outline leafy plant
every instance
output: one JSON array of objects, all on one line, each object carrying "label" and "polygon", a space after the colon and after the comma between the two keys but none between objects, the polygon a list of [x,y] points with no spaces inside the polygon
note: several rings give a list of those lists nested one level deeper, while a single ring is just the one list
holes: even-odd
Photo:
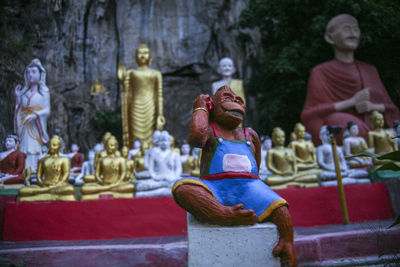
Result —
[{"label": "leafy plant", "polygon": [[260,120],[257,131],[261,134],[270,134],[273,127],[280,126],[287,132],[291,132],[296,122],[300,121],[300,114],[305,101],[308,78],[311,70],[316,65],[334,58],[332,48],[324,41],[323,37],[327,22],[333,17],[341,13],[347,13],[357,17],[361,30],[361,36],[360,45],[356,52],[357,59],[375,65],[379,71],[381,78],[391,97],[395,103],[400,103],[400,77],[398,73],[400,66],[400,50],[395,48],[400,47],[400,2],[386,0],[382,1],[364,0],[334,0],[330,1],[310,0],[255,0],[242,12],[239,25],[243,28],[251,28],[258,27],[261,32],[264,55],[258,58],[252,63],[254,71],[248,85],[249,93],[255,96],[257,100]]},{"label": "leafy plant", "polygon": [[102,135],[107,131],[112,133],[117,139],[120,145],[122,145],[122,121],[121,116],[120,107],[118,107],[114,110],[112,110],[100,111],[96,112],[94,116],[90,121],[90,125],[98,131],[98,136],[100,139]]},{"label": "leafy plant", "polygon": [[[376,169],[376,171],[388,170],[395,171],[400,171],[400,166],[395,162],[400,162],[400,151],[396,151],[380,155],[367,151],[360,151],[360,152],[353,155],[347,158],[362,157],[370,157],[375,158],[379,160],[391,160],[391,162],[384,163],[384,164]],[[395,220],[393,224],[388,227],[389,228],[393,227],[400,224],[400,216],[398,216]],[[400,136],[395,137],[400,139]]]}]

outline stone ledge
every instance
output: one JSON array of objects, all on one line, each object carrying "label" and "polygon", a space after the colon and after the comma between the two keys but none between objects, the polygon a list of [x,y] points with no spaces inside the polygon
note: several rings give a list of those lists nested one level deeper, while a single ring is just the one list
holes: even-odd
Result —
[{"label": "stone ledge", "polygon": [[200,224],[192,215],[188,214],[188,252],[189,258],[188,263],[188,267],[213,266],[280,266],[279,259],[272,256],[272,250],[278,242],[278,234],[276,226],[271,223],[266,223],[256,224],[252,226],[245,226],[225,227],[207,224]]}]

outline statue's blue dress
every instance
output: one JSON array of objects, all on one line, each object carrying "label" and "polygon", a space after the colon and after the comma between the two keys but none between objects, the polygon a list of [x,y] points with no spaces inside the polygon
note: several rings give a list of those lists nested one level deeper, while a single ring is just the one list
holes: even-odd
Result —
[{"label": "statue's blue dress", "polygon": [[286,201],[273,191],[259,178],[257,165],[251,147],[247,129],[245,129],[246,140],[228,140],[221,137],[218,129],[212,123],[216,137],[214,143],[213,151],[207,166],[207,175],[200,178],[192,177],[186,177],[177,181],[172,188],[172,194],[180,186],[184,184],[199,185],[209,192],[224,206],[233,206],[242,202],[245,209],[252,209],[258,217],[258,221],[261,222],[271,214],[277,208],[288,204]]}]

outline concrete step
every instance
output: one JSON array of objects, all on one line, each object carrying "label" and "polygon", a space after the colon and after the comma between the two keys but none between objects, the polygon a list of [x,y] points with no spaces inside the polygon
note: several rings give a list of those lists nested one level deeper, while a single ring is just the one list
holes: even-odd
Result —
[{"label": "concrete step", "polygon": [[[7,258],[13,261],[22,261],[28,266],[142,266],[187,266],[187,236],[170,237],[81,241],[48,241],[26,242],[0,242],[0,258]],[[400,266],[400,227],[387,228],[393,221],[386,221],[382,222],[372,222],[361,224],[340,225],[305,228],[295,228],[295,243],[299,266]]]}]

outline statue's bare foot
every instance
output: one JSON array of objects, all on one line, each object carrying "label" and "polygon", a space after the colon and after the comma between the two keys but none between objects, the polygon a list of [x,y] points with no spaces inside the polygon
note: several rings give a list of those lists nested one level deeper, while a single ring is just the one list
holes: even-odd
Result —
[{"label": "statue's bare foot", "polygon": [[276,257],[280,257],[281,266],[286,266],[295,267],[297,266],[297,262],[295,250],[293,242],[289,242],[285,241],[281,238],[278,243],[273,250],[273,255]]},{"label": "statue's bare foot", "polygon": [[213,223],[216,223],[220,225],[251,225],[256,223],[258,218],[254,211],[251,209],[243,209],[243,204],[238,204],[232,207],[230,206],[223,206],[223,208],[221,214],[215,218],[215,222]]}]

